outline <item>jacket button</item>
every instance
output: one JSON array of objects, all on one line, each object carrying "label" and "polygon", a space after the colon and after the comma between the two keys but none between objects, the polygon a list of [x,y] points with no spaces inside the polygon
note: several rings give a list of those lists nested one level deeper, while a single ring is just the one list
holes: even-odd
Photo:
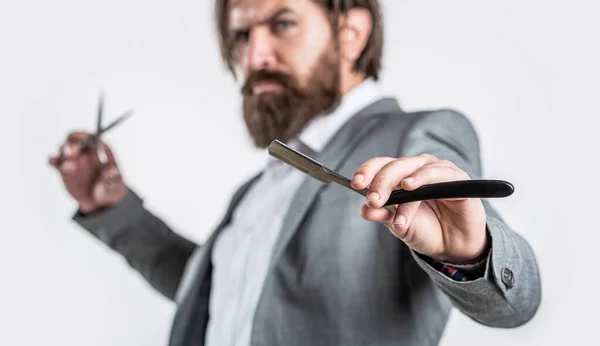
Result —
[{"label": "jacket button", "polygon": [[513,273],[510,269],[506,268],[502,268],[501,271],[501,278],[502,282],[506,285],[507,288],[512,288],[514,285],[515,278]]}]

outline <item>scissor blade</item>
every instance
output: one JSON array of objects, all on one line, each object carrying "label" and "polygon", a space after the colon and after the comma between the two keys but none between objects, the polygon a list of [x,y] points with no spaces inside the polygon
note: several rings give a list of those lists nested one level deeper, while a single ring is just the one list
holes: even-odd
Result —
[{"label": "scissor blade", "polygon": [[268,147],[268,153],[272,156],[282,161],[324,183],[328,183],[332,180],[330,178],[324,169],[323,165],[315,160],[295,150],[278,140],[274,140]]},{"label": "scissor blade", "polygon": [[100,142],[99,139],[101,135],[107,132],[122,122],[133,114],[133,109],[120,116],[112,122],[106,127],[102,129],[98,132],[94,134],[80,144],[81,148],[85,148],[91,145],[97,146]]},{"label": "scissor blade", "polygon": [[99,96],[98,105],[98,109],[96,125],[96,133],[93,139],[94,140],[94,144],[99,144],[100,138],[100,136],[102,132],[102,120],[103,116],[104,100],[104,94],[101,92]]},{"label": "scissor blade", "polygon": [[133,115],[133,110],[129,110],[129,111],[123,114],[116,119],[107,126],[101,130],[100,129],[100,134],[102,134],[108,131],[126,119],[132,115]]},{"label": "scissor blade", "polygon": [[286,163],[316,179],[324,183],[328,183],[333,182],[352,190],[366,197],[368,190],[357,190],[351,187],[349,179],[341,175],[326,167],[319,162],[301,153],[286,145],[278,140],[274,140],[267,149],[270,155]]},{"label": "scissor blade", "polygon": [[[360,190],[355,189],[351,187],[349,179],[337,173],[315,160],[291,148],[278,140],[274,140],[268,147],[268,151],[270,155],[284,162],[318,180],[324,183],[334,182],[360,194],[366,196],[368,192],[367,188]],[[389,205],[383,207],[394,213],[396,212],[396,207]]]}]

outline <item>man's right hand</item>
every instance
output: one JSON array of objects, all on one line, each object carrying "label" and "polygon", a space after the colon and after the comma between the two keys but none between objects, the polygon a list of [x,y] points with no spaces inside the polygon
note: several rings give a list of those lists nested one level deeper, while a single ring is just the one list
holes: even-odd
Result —
[{"label": "man's right hand", "polygon": [[108,158],[107,164],[103,167],[97,154],[96,148],[92,146],[82,149],[79,144],[92,134],[83,132],[74,132],[69,134],[65,143],[61,145],[62,159],[57,155],[49,158],[49,164],[57,169],[69,194],[75,199],[79,206],[79,210],[83,213],[91,213],[102,208],[113,206],[124,198],[127,190],[119,171],[113,153],[107,145],[101,142]]}]

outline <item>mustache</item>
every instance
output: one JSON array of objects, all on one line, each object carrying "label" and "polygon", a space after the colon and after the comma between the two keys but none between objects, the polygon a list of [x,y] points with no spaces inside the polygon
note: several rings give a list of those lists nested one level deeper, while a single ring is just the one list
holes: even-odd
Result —
[{"label": "mustache", "polygon": [[281,85],[285,89],[297,89],[295,81],[292,77],[286,74],[278,72],[272,71],[262,70],[254,71],[249,74],[241,90],[242,94],[246,96],[251,96],[254,85],[260,82],[267,81],[276,83]]}]

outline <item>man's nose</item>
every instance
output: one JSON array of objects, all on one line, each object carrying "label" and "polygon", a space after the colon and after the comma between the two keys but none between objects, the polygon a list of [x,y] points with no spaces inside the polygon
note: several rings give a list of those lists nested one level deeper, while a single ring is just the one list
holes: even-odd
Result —
[{"label": "man's nose", "polygon": [[272,38],[266,30],[260,28],[251,32],[248,53],[249,68],[252,70],[260,70],[274,67],[276,61],[274,49],[274,43]]}]

